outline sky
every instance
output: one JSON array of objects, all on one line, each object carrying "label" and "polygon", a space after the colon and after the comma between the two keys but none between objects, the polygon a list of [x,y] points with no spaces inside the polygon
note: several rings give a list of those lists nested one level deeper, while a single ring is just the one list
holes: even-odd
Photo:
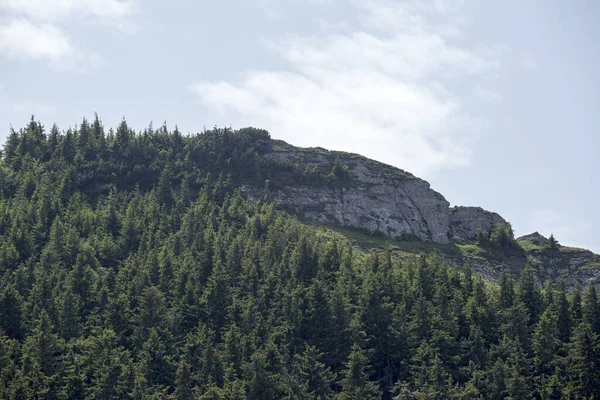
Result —
[{"label": "sky", "polygon": [[194,133],[216,126],[266,128],[272,136],[302,147],[316,146],[359,153],[408,171],[426,180],[453,205],[473,205],[497,212],[512,224],[517,236],[537,231],[547,236],[552,232],[561,244],[588,248],[600,254],[599,171],[600,119],[600,2],[593,0],[556,1],[410,0],[222,0],[217,2],[172,0],[0,0],[0,142],[4,142],[11,126],[17,129],[25,125],[32,114],[48,128],[54,123],[64,130],[97,113],[106,127],[116,127],[124,116],[135,130],[143,130],[151,122]]}]

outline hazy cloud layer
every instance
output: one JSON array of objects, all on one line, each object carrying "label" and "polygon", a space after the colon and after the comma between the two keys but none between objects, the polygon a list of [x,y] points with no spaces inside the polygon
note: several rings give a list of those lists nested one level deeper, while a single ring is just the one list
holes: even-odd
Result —
[{"label": "hazy cloud layer", "polygon": [[128,19],[137,9],[137,1],[99,0],[0,0],[0,56],[9,59],[45,61],[51,68],[62,71],[84,72],[101,66],[105,61],[101,56],[79,45],[63,28],[74,21],[108,26],[121,32],[133,30],[134,26]]},{"label": "hazy cloud layer", "polygon": [[[244,71],[238,81],[194,82],[189,89],[199,96],[203,103],[221,113],[223,123],[239,126],[253,125],[267,128],[276,136],[300,145],[317,145],[360,153],[400,167],[421,176],[426,176],[442,168],[468,165],[470,161],[470,142],[479,125],[477,118],[465,112],[462,98],[451,90],[449,83],[466,76],[472,79],[483,75],[497,67],[494,60],[453,44],[451,40],[459,35],[462,22],[457,11],[457,5],[451,2],[408,2],[362,1],[354,5],[355,11],[363,16],[359,28],[349,32],[325,33],[315,36],[291,36],[275,40],[265,40],[266,46],[289,64],[288,71]],[[329,21],[333,27],[339,21]]]},{"label": "hazy cloud layer", "polygon": [[33,114],[39,117],[47,117],[53,115],[56,111],[56,107],[51,105],[44,104],[33,101],[25,100],[17,100],[10,97],[5,93],[4,89],[0,84],[0,117],[3,111],[8,113],[12,116],[16,116],[21,120],[25,120]]},{"label": "hazy cloud layer", "polygon": [[101,56],[81,50],[75,46],[71,38],[64,33],[60,28],[50,24],[36,24],[24,19],[13,19],[0,26],[0,54],[9,59],[17,59],[26,60],[30,59],[46,61],[53,69],[64,71],[75,71],[82,72],[101,65],[104,61]]},{"label": "hazy cloud layer", "polygon": [[89,18],[102,21],[106,23],[117,24],[128,23],[127,18],[137,11],[138,5],[137,1],[128,0],[124,1],[114,0],[6,0],[0,0],[0,9],[8,11],[13,14],[25,16],[37,21],[59,21],[71,17],[80,17]]}]

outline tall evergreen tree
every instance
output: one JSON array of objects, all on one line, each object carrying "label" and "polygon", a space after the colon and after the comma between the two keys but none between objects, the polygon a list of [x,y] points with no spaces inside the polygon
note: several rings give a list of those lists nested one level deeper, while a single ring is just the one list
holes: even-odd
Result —
[{"label": "tall evergreen tree", "polygon": [[600,343],[597,335],[593,330],[589,323],[584,322],[575,329],[572,339],[569,352],[569,366],[568,371],[570,376],[569,391],[580,398],[598,398],[600,395],[600,374],[599,369],[600,355]]},{"label": "tall evergreen tree", "polygon": [[342,373],[342,378],[340,382],[342,389],[338,396],[341,399],[356,399],[373,400],[381,398],[381,393],[377,383],[369,380],[369,372],[370,366],[367,358],[364,352],[359,345],[355,344],[348,358],[345,369]]},{"label": "tall evergreen tree", "polygon": [[335,381],[335,376],[328,367],[319,360],[322,356],[314,346],[306,346],[304,352],[296,357],[297,368],[301,384],[306,388],[307,395],[311,398],[325,400],[334,398],[334,394],[331,387]]}]

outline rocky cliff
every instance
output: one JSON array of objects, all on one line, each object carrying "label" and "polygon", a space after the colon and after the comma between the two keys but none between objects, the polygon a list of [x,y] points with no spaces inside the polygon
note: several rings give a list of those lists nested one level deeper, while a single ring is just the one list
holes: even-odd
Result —
[{"label": "rocky cliff", "polygon": [[[394,238],[413,238],[445,244],[452,242],[462,243],[474,240],[478,229],[489,231],[495,223],[507,224],[499,215],[476,207],[457,207],[450,209],[448,201],[439,193],[430,188],[429,183],[403,170],[354,154],[330,151],[319,148],[298,148],[281,141],[273,141],[273,145],[264,157],[289,163],[313,175],[315,179],[289,183],[269,190],[269,194],[273,200],[291,207],[296,213],[312,221],[356,228]],[[247,190],[251,195],[259,196],[262,189],[247,186]]]},{"label": "rocky cliff", "polygon": [[528,265],[536,271],[538,279],[540,283],[545,281],[556,282],[562,281],[569,287],[573,287],[576,283],[586,286],[592,283],[600,285],[600,255],[595,254],[589,250],[559,245],[554,249],[550,249],[546,247],[547,238],[536,232],[520,237],[516,240],[519,244],[526,252]]},{"label": "rocky cliff", "polygon": [[511,244],[475,243],[478,231],[491,232],[494,226],[508,224],[499,214],[476,207],[450,207],[448,201],[425,181],[403,170],[354,154],[326,150],[321,148],[298,148],[282,141],[272,140],[261,155],[267,163],[269,181],[265,188],[248,183],[242,186],[252,198],[261,198],[267,194],[275,202],[308,220],[323,224],[346,235],[360,247],[389,246],[389,240],[379,240],[378,236],[405,239],[393,242],[392,247],[399,258],[417,256],[425,252],[433,252],[458,265],[468,265],[487,280],[496,280],[505,272],[516,277],[526,265],[536,271],[538,286],[547,280],[551,282],[565,282],[570,288],[577,283],[586,286],[600,283],[600,256],[586,250],[561,246],[556,249],[546,249],[547,239],[537,232],[520,238]]},{"label": "rocky cliff", "polygon": [[450,209],[450,233],[452,241],[458,243],[465,243],[474,240],[479,230],[489,232],[495,224],[499,224],[506,225],[507,223],[499,214],[485,210],[480,207],[464,207],[454,207]]}]

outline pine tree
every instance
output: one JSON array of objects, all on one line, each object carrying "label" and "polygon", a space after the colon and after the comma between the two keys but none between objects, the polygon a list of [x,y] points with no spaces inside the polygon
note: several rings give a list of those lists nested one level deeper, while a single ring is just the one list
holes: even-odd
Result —
[{"label": "pine tree", "polygon": [[139,324],[144,332],[153,328],[164,327],[166,320],[166,314],[164,294],[155,286],[150,286],[145,289],[140,300],[140,306],[138,310],[139,320]]},{"label": "pine tree", "polygon": [[369,370],[370,368],[368,360],[364,352],[359,345],[354,344],[351,352],[348,358],[345,369],[342,373],[343,378],[340,382],[342,389],[338,396],[341,399],[354,399],[375,400],[381,398],[381,393],[376,382],[369,381]]},{"label": "pine tree", "polygon": [[117,129],[115,139],[112,145],[116,150],[118,154],[127,154],[129,147],[132,135],[125,119],[123,118]]},{"label": "pine tree", "polygon": [[319,360],[322,356],[314,346],[306,346],[302,355],[296,355],[297,368],[301,384],[306,388],[306,392],[311,398],[324,400],[333,398],[334,393],[331,387],[335,381],[335,376],[328,367]]},{"label": "pine tree", "polygon": [[192,376],[191,365],[189,361],[184,357],[182,357],[178,365],[176,373],[175,382],[175,386],[176,388],[173,395],[175,399],[180,400],[186,400],[194,398],[194,394]]},{"label": "pine tree", "polygon": [[279,374],[273,371],[273,365],[270,365],[265,349],[261,349],[252,354],[251,360],[245,367],[246,394],[248,399],[263,400],[273,399],[282,397],[282,392],[279,385],[280,381]]},{"label": "pine tree", "polygon": [[140,354],[138,367],[141,377],[143,377],[146,384],[151,387],[155,385],[162,387],[166,387],[171,385],[173,381],[173,366],[172,357],[169,353],[165,340],[156,328],[151,328],[149,332],[148,338],[143,345]]},{"label": "pine tree", "polygon": [[9,166],[16,170],[19,170],[21,165],[21,159],[18,153],[18,149],[20,141],[20,134],[11,127],[10,131],[3,149],[3,158]]},{"label": "pine tree", "polygon": [[411,329],[414,342],[420,342],[429,338],[430,336],[430,331],[431,327],[430,322],[429,308],[427,302],[423,296],[419,296],[416,300],[413,310],[412,326]]},{"label": "pine tree", "polygon": [[533,347],[535,362],[539,371],[543,374],[549,373],[553,368],[552,364],[559,348],[559,342],[556,315],[551,309],[547,309],[541,317],[533,332]]},{"label": "pine tree", "polygon": [[501,359],[497,359],[493,365],[488,372],[490,384],[489,385],[489,398],[497,399],[501,399],[506,397],[507,393],[507,378],[509,373],[506,366],[505,362]]},{"label": "pine tree", "polygon": [[553,250],[555,250],[559,248],[559,244],[557,240],[555,239],[553,234],[551,234],[549,238],[547,240],[545,245],[546,249]]},{"label": "pine tree", "polygon": [[61,155],[68,163],[72,162],[75,156],[75,145],[74,141],[73,132],[69,129],[66,133],[65,137],[62,141]]},{"label": "pine tree", "polygon": [[118,389],[120,376],[124,373],[124,368],[129,362],[129,358],[127,354],[117,343],[117,337],[113,331],[109,329],[104,329],[88,340],[84,352],[86,362],[88,366],[87,373],[91,383],[87,388],[87,397],[102,399],[106,399],[118,397]]},{"label": "pine tree", "polygon": [[564,378],[559,368],[557,367],[554,374],[550,377],[545,380],[543,387],[541,392],[542,400],[560,400],[564,398],[563,395]]},{"label": "pine tree", "polygon": [[526,349],[530,349],[530,329],[529,325],[531,318],[526,306],[519,299],[513,307],[509,309],[506,315],[506,321],[502,326],[502,330],[507,334],[510,339],[519,341]]},{"label": "pine tree", "polygon": [[470,363],[472,363],[477,366],[482,365],[485,360],[485,340],[483,334],[480,327],[476,325],[471,325],[470,331],[468,339],[466,345],[468,349],[468,353],[466,355]]},{"label": "pine tree", "polygon": [[21,339],[23,335],[22,318],[22,302],[21,298],[13,285],[9,285],[1,291],[0,298],[0,329],[4,331],[9,337],[16,339]]},{"label": "pine tree", "polygon": [[570,377],[570,390],[580,398],[598,398],[600,394],[600,343],[597,334],[593,332],[591,324],[584,322],[575,329],[570,346],[569,353],[569,366],[568,370]]},{"label": "pine tree", "polygon": [[597,293],[596,289],[594,285],[590,285],[587,291],[585,292],[583,300],[582,309],[583,322],[589,324],[592,329],[596,334],[600,334],[600,310],[598,304],[598,300]]},{"label": "pine tree", "polygon": [[15,349],[17,346],[16,340],[8,338],[0,329],[0,398],[10,398],[11,393],[9,389],[10,385],[15,379],[16,371],[15,360]]},{"label": "pine tree", "polygon": [[84,160],[91,158],[93,151],[93,138],[89,123],[88,123],[86,118],[84,118],[76,134],[77,148],[79,153]]},{"label": "pine tree", "polygon": [[93,136],[96,144],[96,157],[103,157],[105,153],[106,149],[106,141],[104,129],[102,124],[99,118],[97,113],[95,113],[94,120],[91,127]]},{"label": "pine tree", "polygon": [[217,261],[207,282],[201,302],[201,307],[203,307],[209,322],[220,337],[220,331],[226,325],[227,309],[231,303],[229,292],[228,283],[230,279],[226,273],[223,264],[219,261]]},{"label": "pine tree", "polygon": [[59,315],[60,321],[59,330],[62,338],[67,341],[78,336],[79,336],[81,308],[80,303],[79,296],[72,291],[70,287],[66,291],[63,295],[59,307]]},{"label": "pine tree", "polygon": [[500,294],[499,305],[501,310],[507,310],[511,308],[514,304],[514,290],[512,281],[508,277],[505,271],[501,276],[499,284],[500,286]]},{"label": "pine tree", "polygon": [[58,128],[56,124],[53,124],[48,139],[47,156],[47,160],[58,156],[60,140],[60,133]]},{"label": "pine tree", "polygon": [[581,322],[583,315],[582,307],[581,286],[578,284],[576,284],[573,290],[571,301],[570,311],[572,318],[573,326],[575,327]]},{"label": "pine tree", "polygon": [[517,292],[518,297],[526,308],[530,317],[529,324],[534,324],[537,320],[541,310],[541,297],[535,283],[533,272],[528,266],[521,271],[518,283]]},{"label": "pine tree", "polygon": [[57,395],[58,375],[62,367],[60,364],[63,344],[54,332],[54,328],[46,311],[42,310],[39,314],[32,335],[28,336],[23,345],[23,366],[22,373],[26,382],[28,395],[31,398],[42,398],[46,396],[52,397]]},{"label": "pine tree", "polygon": [[81,399],[85,397],[85,377],[82,370],[81,362],[77,359],[72,347],[68,353],[65,360],[64,365],[63,387],[61,393],[61,397],[71,400]]},{"label": "pine tree", "polygon": [[560,289],[555,299],[555,306],[557,314],[557,323],[558,337],[563,343],[567,343],[571,335],[572,327],[572,320],[573,316],[571,315],[568,302],[565,293],[564,286],[561,285]]}]

